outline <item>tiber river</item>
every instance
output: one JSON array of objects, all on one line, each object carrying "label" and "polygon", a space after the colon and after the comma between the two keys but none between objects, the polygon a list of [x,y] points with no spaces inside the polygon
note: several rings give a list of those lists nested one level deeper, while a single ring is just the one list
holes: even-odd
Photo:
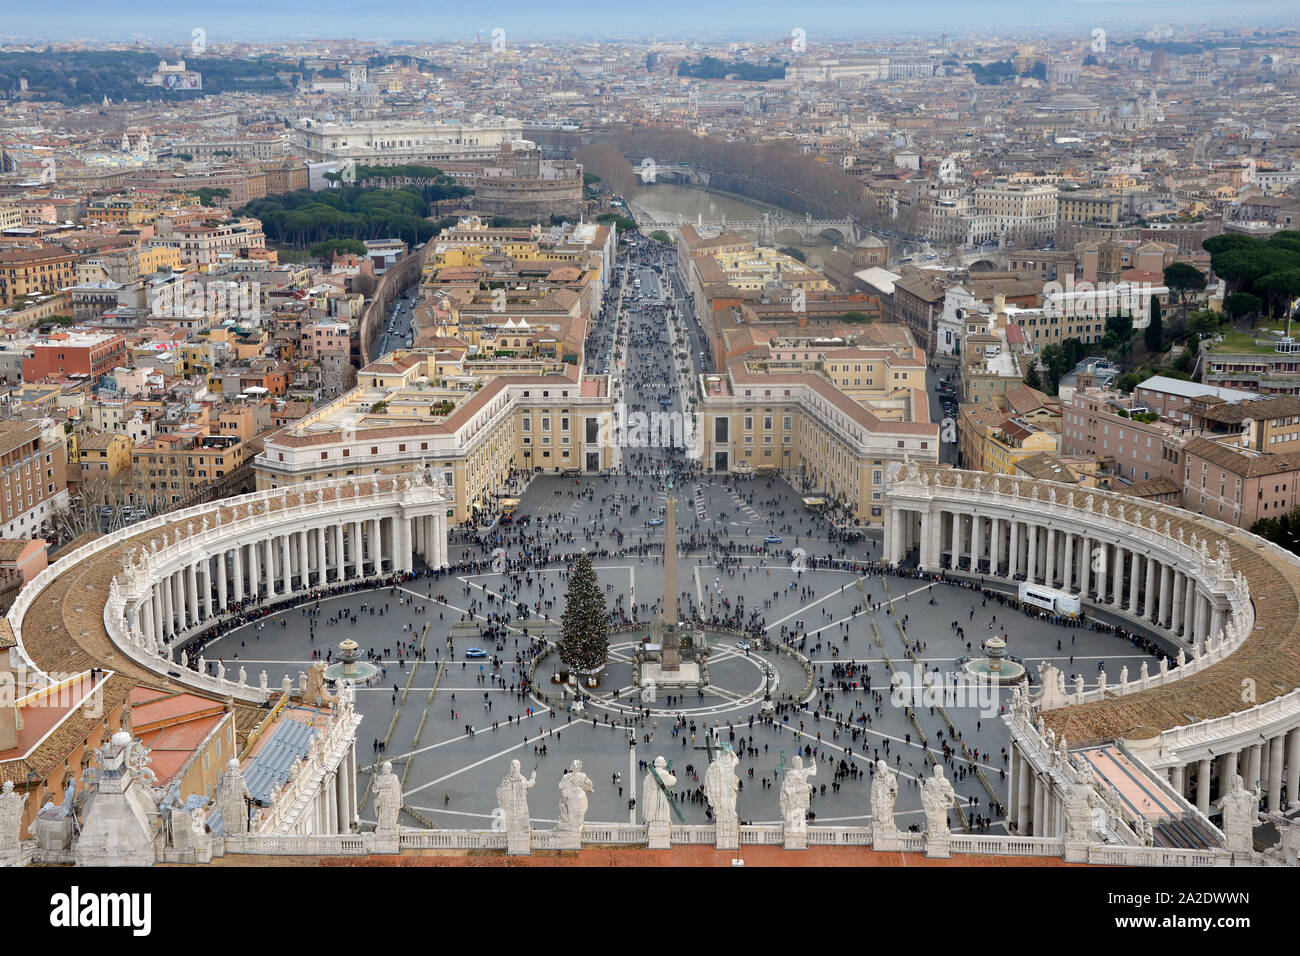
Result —
[{"label": "tiber river", "polygon": [[[660,183],[651,185],[641,185],[626,194],[626,198],[657,219],[672,220],[676,219],[718,221],[725,215],[728,220],[753,220],[761,218],[764,212],[793,219],[803,219],[802,213],[731,193],[677,184]],[[814,243],[800,244],[792,246],[804,253],[809,263],[816,266],[821,264],[823,254],[832,248],[832,243],[826,239]]]}]

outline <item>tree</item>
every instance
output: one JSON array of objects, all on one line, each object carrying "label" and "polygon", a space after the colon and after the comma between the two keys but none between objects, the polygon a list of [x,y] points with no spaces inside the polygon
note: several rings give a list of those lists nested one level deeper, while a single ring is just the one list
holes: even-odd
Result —
[{"label": "tree", "polygon": [[1258,296],[1242,292],[1229,295],[1223,300],[1222,307],[1224,313],[1234,320],[1256,315],[1263,309],[1263,301]]},{"label": "tree", "polygon": [[[1149,321],[1144,331],[1144,339],[1148,352],[1153,354],[1160,352],[1163,336],[1163,322],[1159,299],[1153,297],[1150,304],[1151,313]],[[1202,285],[1204,280],[1202,276]]]},{"label": "tree", "polygon": [[1255,283],[1255,288],[1270,294],[1270,315],[1274,310],[1274,305],[1280,302],[1285,317],[1289,319],[1291,312],[1291,304],[1300,294],[1300,268],[1291,268],[1270,273]]},{"label": "tree", "polygon": [[590,557],[584,555],[578,559],[570,575],[566,598],[566,606],[561,618],[561,636],[559,651],[561,659],[570,669],[586,672],[597,670],[605,664],[608,656],[609,626],[605,599]]},{"label": "tree", "polygon": [[1042,384],[1038,373],[1036,360],[1031,358],[1027,363],[1027,367],[1023,377],[1023,384],[1031,388],[1038,390],[1042,390]]},{"label": "tree", "polygon": [[311,256],[331,261],[336,254],[352,254],[360,256],[366,255],[366,246],[360,240],[346,239],[335,239],[313,244],[309,250]]}]

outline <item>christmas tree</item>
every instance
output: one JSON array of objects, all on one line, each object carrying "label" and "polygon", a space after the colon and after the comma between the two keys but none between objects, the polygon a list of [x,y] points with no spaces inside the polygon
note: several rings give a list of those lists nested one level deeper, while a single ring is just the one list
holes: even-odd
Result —
[{"label": "christmas tree", "polygon": [[603,666],[607,660],[609,628],[605,598],[600,588],[591,559],[584,555],[576,563],[570,575],[566,598],[566,607],[561,617],[562,635],[559,647],[561,659],[569,668],[583,672],[591,672]]}]

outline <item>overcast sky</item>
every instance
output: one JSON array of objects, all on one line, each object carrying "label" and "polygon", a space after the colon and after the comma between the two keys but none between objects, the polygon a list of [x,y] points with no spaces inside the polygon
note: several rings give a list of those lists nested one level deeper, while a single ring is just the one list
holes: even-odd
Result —
[{"label": "overcast sky", "polygon": [[67,39],[74,38],[155,40],[188,45],[193,29],[205,29],[208,44],[240,40],[344,37],[397,40],[472,38],[480,30],[486,38],[496,27],[521,40],[559,35],[679,39],[788,37],[793,28],[805,29],[811,53],[819,36],[837,39],[869,38],[872,33],[921,33],[987,31],[990,39],[1037,31],[1103,28],[1119,33],[1145,30],[1158,22],[1173,26],[1178,35],[1207,26],[1295,28],[1297,0],[997,0],[922,0],[908,4],[890,0],[826,0],[810,3],[769,0],[505,0],[309,0],[218,0],[214,3],[189,0],[48,0],[1,0],[0,37]]}]

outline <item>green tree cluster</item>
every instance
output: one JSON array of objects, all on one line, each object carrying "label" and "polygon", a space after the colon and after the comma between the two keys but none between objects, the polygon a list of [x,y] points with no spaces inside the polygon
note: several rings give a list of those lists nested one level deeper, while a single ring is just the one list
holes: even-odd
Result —
[{"label": "green tree cluster", "polygon": [[[1225,281],[1229,294],[1247,293],[1260,300],[1270,317],[1289,313],[1290,303],[1300,296],[1300,230],[1282,230],[1265,239],[1226,233],[1208,238],[1201,244],[1210,254],[1213,271]],[[1238,308],[1244,307],[1249,300],[1240,300]]]},{"label": "green tree cluster", "polygon": [[260,220],[268,240],[288,246],[303,247],[334,239],[366,240],[398,237],[411,246],[427,241],[438,233],[438,225],[424,216],[430,202],[437,198],[446,198],[443,184],[434,184],[423,188],[409,187],[399,190],[375,189],[353,186],[318,191],[303,190],[261,198],[248,204],[239,212]]}]

